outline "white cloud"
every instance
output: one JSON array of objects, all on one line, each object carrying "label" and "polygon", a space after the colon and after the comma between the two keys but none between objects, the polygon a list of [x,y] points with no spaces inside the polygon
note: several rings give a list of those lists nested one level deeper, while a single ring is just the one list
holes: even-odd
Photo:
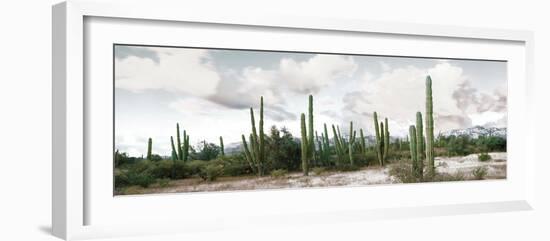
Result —
[{"label": "white cloud", "polygon": [[115,59],[116,76],[115,87],[137,92],[148,90],[164,90],[174,92],[183,92],[201,96],[206,96],[214,93],[220,77],[211,63],[207,50],[196,49],[156,48],[148,48],[157,53],[159,59],[158,63],[149,58],[144,58],[133,56],[129,56],[125,58]]},{"label": "white cloud", "polygon": [[281,59],[279,70],[281,76],[288,84],[291,90],[303,93],[316,93],[322,88],[334,83],[336,79],[344,77],[351,77],[357,69],[357,65],[352,56],[322,55],[316,55],[306,61],[298,62],[292,59]]},{"label": "white cloud", "polygon": [[[436,131],[468,127],[473,123],[471,117],[475,117],[475,124],[487,121],[495,121],[494,118],[487,119],[478,115],[483,106],[490,106],[483,108],[486,110],[503,106],[497,93],[489,93],[481,92],[471,86],[462,68],[453,65],[448,62],[440,62],[431,68],[425,69],[412,66],[393,69],[383,73],[376,78],[366,73],[361,90],[348,94],[349,98],[345,100],[347,109],[351,110],[349,118],[358,119],[362,122],[372,122],[371,112],[376,111],[383,117],[387,117],[394,122],[394,133],[401,135],[406,135],[409,126],[415,122],[415,115],[418,110],[425,115],[425,77],[430,74],[432,81],[432,88],[435,125]],[[485,104],[480,104],[481,99]],[[504,96],[504,106],[506,105]]]}]

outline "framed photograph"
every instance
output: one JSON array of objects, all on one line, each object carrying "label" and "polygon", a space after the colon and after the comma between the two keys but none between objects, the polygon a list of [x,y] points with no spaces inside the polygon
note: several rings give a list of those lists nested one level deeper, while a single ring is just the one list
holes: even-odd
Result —
[{"label": "framed photograph", "polygon": [[290,225],[376,219],[525,210],[532,210],[535,160],[533,154],[530,101],[533,41],[531,32],[337,19],[314,19],[286,16],[211,16],[177,2],[159,5],[150,0],[121,8],[127,3],[109,2],[67,1],[53,7],[53,233],[58,237],[72,239],[217,230],[247,226]]}]

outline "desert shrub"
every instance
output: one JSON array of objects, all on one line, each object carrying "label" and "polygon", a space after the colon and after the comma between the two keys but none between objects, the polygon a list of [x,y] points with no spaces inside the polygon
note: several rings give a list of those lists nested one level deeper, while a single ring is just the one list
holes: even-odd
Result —
[{"label": "desert shrub", "polygon": [[205,161],[212,160],[218,157],[220,152],[220,148],[217,144],[204,142],[196,147],[199,149],[195,152],[191,152],[191,157],[194,159],[201,160]]},{"label": "desert shrub", "polygon": [[356,165],[352,165],[347,163],[346,164],[342,164],[336,167],[336,170],[344,172],[358,171],[359,169],[360,168]]},{"label": "desert shrub", "polygon": [[251,173],[251,170],[248,164],[244,163],[226,163],[223,168],[224,169],[223,174],[226,176],[236,176],[245,175]]},{"label": "desert shrub", "polygon": [[364,154],[365,164],[371,166],[369,165],[374,165],[378,164],[378,160],[375,152],[366,152],[365,156]]},{"label": "desert shrub", "polygon": [[151,157],[151,161],[156,162],[163,160],[163,159],[160,155],[156,154],[152,154]]},{"label": "desert shrub", "polygon": [[447,143],[446,144],[447,149],[450,156],[462,156],[470,154],[473,152],[473,148],[470,144],[471,140],[469,136],[463,135],[459,136],[451,136]]},{"label": "desert shrub", "polygon": [[325,173],[326,172],[326,168],[322,167],[316,167],[312,169],[312,172],[316,175],[321,175]]},{"label": "desert shrub", "polygon": [[494,136],[480,136],[476,141],[475,145],[479,146],[481,151],[486,151],[484,152],[491,151],[506,151],[506,148],[507,142],[505,138]]},{"label": "desert shrub", "polygon": [[165,187],[169,186],[170,180],[171,179],[165,178],[161,178],[163,179],[158,179],[157,182],[160,188],[161,187]]},{"label": "desert shrub", "polygon": [[223,175],[226,176],[236,176],[245,175],[251,173],[252,171],[244,156],[240,154],[234,154],[236,155],[231,155],[221,156],[219,157],[215,160],[210,161],[209,163],[216,163],[223,166]]},{"label": "desert shrub", "polygon": [[137,185],[145,188],[154,183],[155,182],[155,178],[151,174],[149,170],[145,170],[141,172],[136,172],[138,171],[130,169],[127,173],[126,171],[126,176],[128,183],[128,185]]},{"label": "desert shrub", "polygon": [[182,179],[188,177],[192,175],[191,168],[190,169],[188,165],[186,165],[186,162],[182,160],[177,160],[174,162],[175,161],[171,161],[173,166],[173,176],[170,177],[173,179]]},{"label": "desert shrub", "polygon": [[199,174],[199,175],[203,180],[208,181],[214,181],[220,176],[223,174],[223,165],[221,165],[217,163],[210,163],[203,168]]},{"label": "desert shrub", "polygon": [[265,147],[267,164],[266,168],[269,170],[285,169],[291,171],[296,171],[301,170],[301,155],[300,157],[301,149],[300,144],[294,138],[290,132],[284,127],[279,130],[276,126],[272,126],[269,131],[269,135],[266,135],[266,147]]},{"label": "desert shrub", "polygon": [[121,187],[128,186],[129,184],[127,176],[125,172],[119,169],[115,169],[114,176],[115,188],[119,188]]},{"label": "desert shrub", "polygon": [[491,156],[487,153],[482,153],[478,154],[478,160],[481,162],[485,162],[491,160]]},{"label": "desert shrub", "polygon": [[193,160],[187,162],[186,165],[189,171],[189,174],[192,175],[199,175],[204,168],[205,168],[208,163],[208,162],[200,160]]},{"label": "desert shrub", "polygon": [[118,149],[115,153],[114,161],[115,163],[115,167],[121,167],[127,165],[132,165],[138,162],[139,160],[138,158],[134,157],[130,157],[126,152],[120,153],[119,154]]},{"label": "desert shrub", "polygon": [[472,171],[472,176],[473,176],[475,180],[481,180],[485,179],[486,174],[487,176],[488,171],[487,167],[483,166],[482,167],[478,167],[473,170]]},{"label": "desert shrub", "polygon": [[152,166],[151,173],[155,178],[171,178],[173,173],[173,161],[169,160],[162,160],[157,162]]},{"label": "desert shrub", "polygon": [[416,183],[422,181],[413,175],[412,170],[412,165],[408,163],[404,162],[400,162],[395,164],[394,164],[389,167],[389,175],[394,177],[398,182],[405,183]]},{"label": "desert shrub", "polygon": [[148,160],[141,160],[134,164],[128,166],[128,169],[115,169],[115,187],[118,188],[127,186],[131,186],[135,185],[143,187],[147,187],[155,182],[155,178],[152,172],[156,166]]},{"label": "desert shrub", "polygon": [[281,178],[285,177],[288,173],[289,172],[285,169],[276,169],[271,172],[271,177],[276,178]]}]

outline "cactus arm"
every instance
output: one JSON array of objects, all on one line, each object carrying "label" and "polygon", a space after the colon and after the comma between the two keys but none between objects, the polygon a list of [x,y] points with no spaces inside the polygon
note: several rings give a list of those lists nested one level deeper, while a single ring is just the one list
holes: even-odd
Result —
[{"label": "cactus arm", "polygon": [[301,157],[303,174],[304,176],[308,176],[309,169],[308,162],[308,153],[309,153],[308,149],[308,145],[306,125],[305,118],[305,114],[302,113],[301,116]]},{"label": "cactus arm", "polygon": [[225,156],[224,148],[223,137],[221,136],[219,137],[220,143],[220,148],[221,156]]},{"label": "cactus arm", "polygon": [[388,120],[386,117],[384,120],[384,151],[383,149],[384,155],[383,153],[384,158],[384,162],[387,160],[388,156],[389,149],[390,143],[390,137]]},{"label": "cactus arm", "polygon": [[375,147],[378,160],[380,165],[382,166],[384,165],[383,158],[383,153],[381,152],[382,142],[379,124],[378,121],[378,119],[377,112],[374,112],[373,115],[374,126],[375,132],[375,136],[376,140]]},{"label": "cactus arm", "polygon": [[183,153],[183,161],[187,161],[189,157],[189,135],[185,134],[185,130],[184,132],[185,136],[184,142]]},{"label": "cactus arm", "polygon": [[259,150],[258,162],[259,160],[260,175],[263,175],[264,168],[265,150],[265,143],[264,126],[264,122],[263,118],[264,114],[263,101],[263,96],[261,97],[260,110],[259,131]]},{"label": "cactus arm", "polygon": [[180,130],[179,123],[176,124],[176,128],[177,136],[176,134],[177,144],[177,151],[178,159],[181,160],[182,160],[182,151],[180,135]]},{"label": "cactus arm", "polygon": [[172,136],[170,137],[171,143],[171,157],[172,161],[176,161],[178,159],[176,149],[174,143],[173,137]]},{"label": "cactus arm", "polygon": [[315,147],[314,142],[314,129],[313,102],[313,96],[309,94],[308,113],[308,145],[309,159],[313,160],[314,158]]},{"label": "cactus arm", "polygon": [[432,90],[432,81],[430,76],[428,75],[426,78],[426,121],[426,157],[428,164],[428,172],[432,177],[435,173],[434,152],[433,148],[434,132],[433,107]]},{"label": "cactus arm", "polygon": [[418,164],[417,147],[416,138],[417,134],[415,126],[411,125],[409,128],[409,133],[410,139],[409,143],[410,147],[409,146],[411,156],[412,166],[412,172],[416,177],[418,174]]},{"label": "cactus arm", "polygon": [[255,167],[254,160],[251,153],[246,141],[246,139],[244,135],[242,135],[243,150],[245,154],[245,158],[247,161],[252,171],[255,171]]}]

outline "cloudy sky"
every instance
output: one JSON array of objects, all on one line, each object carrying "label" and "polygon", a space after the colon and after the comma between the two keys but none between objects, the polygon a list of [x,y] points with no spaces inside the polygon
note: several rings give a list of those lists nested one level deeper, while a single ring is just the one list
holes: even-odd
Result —
[{"label": "cloudy sky", "polygon": [[340,125],[349,128],[349,121],[353,121],[356,127],[365,129],[368,134],[373,132],[372,112],[377,111],[380,116],[389,118],[390,131],[393,136],[404,136],[413,122],[417,111],[424,113],[425,99],[425,76],[431,75],[433,82],[434,115],[436,132],[469,127],[476,125],[506,127],[507,76],[506,62],[371,56],[358,56],[323,54],[230,50],[124,46],[116,45],[115,50],[115,147],[136,157],[146,153],[147,138],[153,138],[153,152],[163,155],[170,155],[170,136],[176,134],[175,126],[177,121],[189,133],[192,146],[203,140],[218,143],[219,136],[223,136],[226,145],[239,142],[241,134],[248,134],[250,130],[249,108],[253,107],[258,115],[259,97],[264,96],[265,126],[287,127],[293,135],[299,136],[299,114],[307,111],[307,95],[314,94],[314,127],[320,131],[323,123]]}]

